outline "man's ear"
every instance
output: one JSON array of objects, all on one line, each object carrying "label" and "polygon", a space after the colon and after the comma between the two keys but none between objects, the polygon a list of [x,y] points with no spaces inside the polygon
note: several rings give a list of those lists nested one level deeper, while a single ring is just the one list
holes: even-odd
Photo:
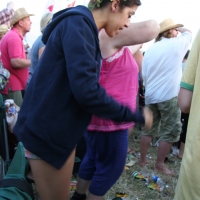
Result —
[{"label": "man's ear", "polygon": [[18,24],[21,26],[23,26],[23,20],[19,20]]}]

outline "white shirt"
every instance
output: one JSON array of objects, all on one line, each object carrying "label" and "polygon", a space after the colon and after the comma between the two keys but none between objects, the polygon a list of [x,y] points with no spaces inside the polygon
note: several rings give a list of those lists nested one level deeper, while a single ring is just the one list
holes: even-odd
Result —
[{"label": "white shirt", "polygon": [[162,37],[162,40],[153,44],[145,53],[142,66],[142,73],[145,89],[145,104],[151,104],[163,102],[171,99],[177,96],[180,88],[180,83],[182,75],[182,61],[188,49],[192,39],[192,34],[187,31],[183,33],[178,37],[174,38],[166,38]]}]

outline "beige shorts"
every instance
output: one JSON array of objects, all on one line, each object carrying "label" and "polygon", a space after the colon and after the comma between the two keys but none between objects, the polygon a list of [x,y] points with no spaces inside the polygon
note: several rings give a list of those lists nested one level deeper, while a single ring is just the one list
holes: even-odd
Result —
[{"label": "beige shorts", "polygon": [[180,109],[178,105],[178,97],[175,97],[171,99],[163,102],[154,104],[146,105],[147,106],[152,110],[153,114],[153,122],[152,129],[150,130],[146,130],[145,127],[142,131],[142,135],[155,136],[160,136],[160,140],[166,142],[175,142],[179,141],[179,139],[181,131],[181,113]]}]

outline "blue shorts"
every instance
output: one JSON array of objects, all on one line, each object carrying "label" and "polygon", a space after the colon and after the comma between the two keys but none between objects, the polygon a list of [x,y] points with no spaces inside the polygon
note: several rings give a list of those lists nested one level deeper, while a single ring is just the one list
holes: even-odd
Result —
[{"label": "blue shorts", "polygon": [[90,131],[86,131],[84,135],[86,142],[87,146],[87,150],[85,155],[82,161],[79,169],[78,176],[82,179],[90,181],[89,192],[94,195],[99,196],[104,196],[105,194],[112,186],[118,179],[122,173],[125,165],[128,145],[128,130],[119,130],[121,131],[108,132]]}]

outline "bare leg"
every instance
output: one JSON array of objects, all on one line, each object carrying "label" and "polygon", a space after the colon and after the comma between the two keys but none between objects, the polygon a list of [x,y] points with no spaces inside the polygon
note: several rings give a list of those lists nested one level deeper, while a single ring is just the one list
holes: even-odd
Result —
[{"label": "bare leg", "polygon": [[151,136],[141,136],[140,143],[140,154],[141,152],[140,162],[139,162],[141,167],[142,167],[149,163],[147,160],[146,156],[147,154],[148,149],[150,145],[152,138]]},{"label": "bare leg", "polygon": [[181,142],[179,151],[179,155],[177,157],[181,159],[182,159],[184,151],[185,144],[182,142]]},{"label": "bare leg", "polygon": [[88,200],[102,200],[103,196],[96,196],[90,193],[89,192],[87,199]]},{"label": "bare leg", "polygon": [[74,161],[75,154],[75,150],[73,150],[73,151],[61,169],[57,169],[48,163],[42,160],[37,159],[29,159],[30,164],[36,186],[41,200],[53,200],[57,199],[61,200],[65,200],[68,198],[69,194],[70,183]]},{"label": "bare leg", "polygon": [[158,152],[157,161],[155,165],[155,170],[156,170],[167,175],[174,175],[174,173],[167,168],[164,163],[164,161],[167,155],[170,151],[171,147],[173,143],[171,143],[160,141],[159,143]]}]

